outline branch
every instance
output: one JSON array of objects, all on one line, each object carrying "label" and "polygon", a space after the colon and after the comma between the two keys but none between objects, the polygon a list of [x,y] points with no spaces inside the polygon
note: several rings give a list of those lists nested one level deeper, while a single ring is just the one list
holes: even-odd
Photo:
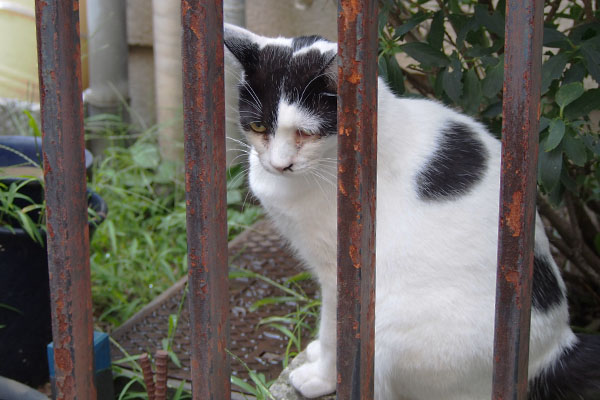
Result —
[{"label": "branch", "polygon": [[595,273],[600,275],[600,258],[581,240],[577,238],[576,233],[573,233],[570,224],[561,217],[550,205],[543,197],[538,194],[537,201],[539,212],[548,219],[553,227],[563,239],[571,250],[572,253],[575,250],[573,257],[582,258],[585,262]]},{"label": "branch", "polygon": [[401,68],[410,84],[414,87],[424,96],[428,96],[432,94],[432,92],[431,88],[418,77],[413,74],[412,74],[404,68]]},{"label": "branch", "polygon": [[584,10],[586,18],[585,19],[586,22],[592,22],[594,19],[594,13],[591,0],[583,0],[584,6]]},{"label": "branch", "polygon": [[545,23],[549,23],[553,19],[557,12],[560,6],[561,0],[554,0],[551,5],[551,8],[548,13],[544,21]]},{"label": "branch", "polygon": [[598,304],[600,304],[600,295],[598,295],[597,290],[590,286],[588,281],[584,278],[578,275],[571,273],[567,271],[562,271],[564,279],[569,281],[573,284],[577,284],[579,285],[588,291]]},{"label": "branch", "polygon": [[588,281],[596,286],[596,282],[598,282],[598,278],[585,267],[586,263],[582,256],[574,252],[571,247],[566,242],[559,238],[555,236],[551,236],[552,232],[548,232],[547,231],[550,243],[564,255],[571,263]]}]

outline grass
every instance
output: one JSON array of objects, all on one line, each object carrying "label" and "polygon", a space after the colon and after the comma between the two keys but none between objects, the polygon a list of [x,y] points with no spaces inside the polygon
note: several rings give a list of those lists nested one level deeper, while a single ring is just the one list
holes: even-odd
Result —
[{"label": "grass", "polygon": [[[116,116],[102,115],[86,120],[88,138],[108,138],[110,144],[99,162],[94,164],[88,187],[100,194],[108,204],[109,211],[106,220],[97,228],[90,245],[92,291],[95,320],[102,330],[110,331],[121,324],[187,273],[185,187],[182,163],[174,163],[161,160],[157,143],[157,132],[155,128],[132,135],[128,134],[129,126]],[[299,282],[311,277],[306,273],[299,274],[281,284],[254,272],[236,269],[229,278],[244,277],[259,279],[281,289],[281,296],[258,300],[251,309],[255,310],[265,305],[279,303],[296,304],[296,310],[288,315],[265,317],[259,324],[268,324],[288,338],[284,364],[301,350],[302,337],[314,337],[316,328],[306,321],[310,318],[316,319],[320,302],[310,298],[302,291]],[[227,199],[228,236],[230,240],[257,220],[262,214],[260,207],[247,201],[248,193],[245,184],[245,172],[241,165],[228,169]],[[140,365],[136,362],[140,355],[130,355],[126,354],[122,362],[129,364],[134,375],[127,375],[128,381],[119,394],[119,399],[148,398],[139,388],[143,383]],[[249,370],[250,381],[246,382],[235,376],[231,377],[232,383],[258,399],[272,399],[268,389],[272,382],[267,382],[264,375]],[[162,348],[167,351],[176,366],[180,362],[171,348],[184,299],[183,297],[177,314],[170,315],[167,337],[162,340]],[[188,394],[181,385],[175,392],[176,398],[188,398]],[[39,132],[33,118],[29,116],[29,134]],[[14,196],[14,188],[2,188],[2,196]],[[114,366],[115,376],[125,377],[123,368]],[[230,353],[233,362],[245,363],[239,356]],[[18,217],[21,210],[0,210]]]},{"label": "grass", "polygon": [[[109,146],[105,152],[103,161],[94,167],[92,181],[89,185],[105,199],[109,208],[108,218],[98,227],[91,244],[92,292],[96,319],[102,326],[115,327],[122,323],[155,297],[180,279],[187,271],[186,248],[186,220],[184,174],[182,164],[162,161],[160,157],[155,130],[151,129],[137,137],[131,146]],[[245,201],[247,194],[244,184],[244,174],[241,165],[228,169],[227,199],[228,233],[230,239],[257,220],[262,213],[259,207]],[[131,137],[122,135],[123,126],[118,119],[109,116],[104,122],[104,136],[113,137],[118,145],[120,141],[132,141]],[[98,117],[92,123],[98,129],[102,122]]]}]

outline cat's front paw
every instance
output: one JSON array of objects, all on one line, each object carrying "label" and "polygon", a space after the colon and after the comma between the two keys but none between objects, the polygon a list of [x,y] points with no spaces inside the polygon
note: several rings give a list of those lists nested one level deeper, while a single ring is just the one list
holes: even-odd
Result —
[{"label": "cat's front paw", "polygon": [[336,386],[336,376],[335,368],[327,368],[322,362],[308,362],[291,372],[290,377],[290,381],[297,391],[299,391],[305,398],[314,398],[335,392]]},{"label": "cat's front paw", "polygon": [[314,362],[318,361],[321,357],[321,344],[319,340],[314,340],[307,346],[306,350],[307,358],[309,362]]}]

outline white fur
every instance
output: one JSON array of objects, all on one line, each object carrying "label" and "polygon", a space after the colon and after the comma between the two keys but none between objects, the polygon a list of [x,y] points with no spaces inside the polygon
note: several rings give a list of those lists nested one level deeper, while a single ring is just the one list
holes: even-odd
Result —
[{"label": "white fur", "polygon": [[[430,100],[398,99],[380,79],[378,99],[378,170],[377,175],[375,393],[378,400],[414,399],[429,400],[483,400],[491,397],[496,264],[497,254],[500,169],[500,143],[488,134],[478,122]],[[289,376],[294,386],[307,397],[317,397],[335,391],[336,327],[336,195],[336,175],[337,141],[335,137],[297,139],[296,129],[305,127],[310,118],[292,103],[280,103],[279,124],[272,139],[249,133],[250,153],[250,186],[283,236],[287,238],[299,257],[317,275],[322,291],[322,308],[318,339],[308,347],[308,362]],[[474,131],[489,153],[489,168],[479,183],[468,193],[446,201],[424,201],[418,198],[415,177],[432,156],[442,130],[450,120],[466,124]],[[532,309],[529,377],[535,376],[576,339],[568,326],[567,305],[565,301],[544,314]],[[549,245],[539,218],[536,227],[536,248],[549,255]],[[293,172],[276,169],[293,163]]]}]

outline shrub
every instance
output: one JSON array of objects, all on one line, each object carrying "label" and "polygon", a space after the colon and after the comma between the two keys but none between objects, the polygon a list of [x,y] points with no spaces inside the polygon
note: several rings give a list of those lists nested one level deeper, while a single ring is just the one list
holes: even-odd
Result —
[{"label": "shrub", "polygon": [[[597,310],[600,305],[600,200],[600,147],[598,121],[590,118],[590,112],[600,109],[600,29],[598,3],[591,0],[571,1],[546,1],[543,34],[543,63],[541,73],[541,108],[538,174],[538,207],[547,224],[550,241],[561,254],[563,273],[572,290],[581,296],[571,296],[581,309],[592,306]],[[413,95],[437,98],[452,107],[459,108],[485,123],[498,138],[501,134],[502,94],[504,71],[504,44],[505,1],[476,0],[381,0],[379,19],[379,72],[396,94],[407,96]],[[397,62],[399,57],[410,56],[408,64]],[[588,324],[590,320],[576,318],[575,324]]]}]

